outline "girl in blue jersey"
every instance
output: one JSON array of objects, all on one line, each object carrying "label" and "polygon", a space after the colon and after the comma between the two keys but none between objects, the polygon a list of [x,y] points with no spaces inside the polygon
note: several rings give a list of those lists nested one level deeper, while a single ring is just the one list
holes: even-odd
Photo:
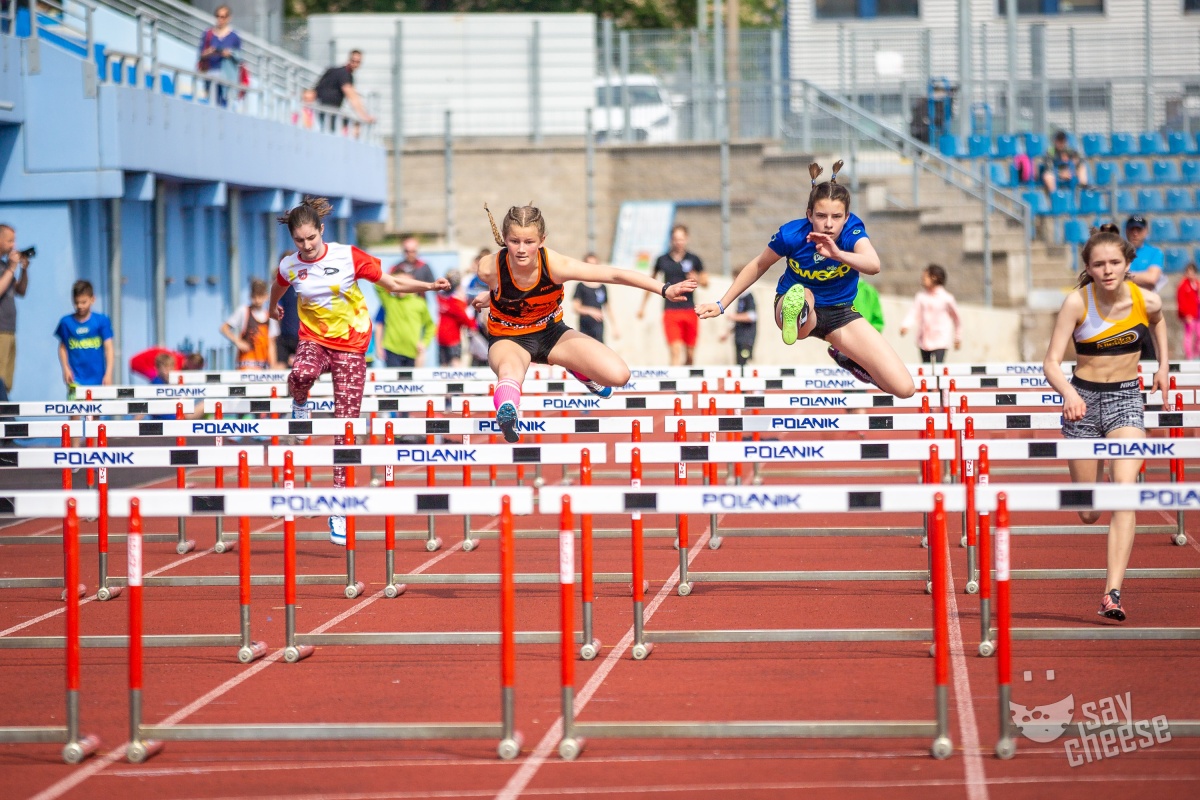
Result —
[{"label": "girl in blue jersey", "polygon": [[812,335],[829,342],[829,356],[863,382],[873,383],[894,396],[905,398],[912,396],[916,389],[907,368],[878,332],[853,308],[860,273],[872,275],[880,273],[880,259],[870,242],[863,221],[849,212],[851,195],[846,187],[835,182],[843,162],[834,163],[831,181],[816,183],[823,169],[814,162],[809,168],[812,185],[805,218],[788,222],[775,233],[764,250],[740,271],[729,289],[718,302],[697,306],[697,314],[702,318],[718,317],[783,257],[787,265],[776,286],[775,317],[786,345]]}]

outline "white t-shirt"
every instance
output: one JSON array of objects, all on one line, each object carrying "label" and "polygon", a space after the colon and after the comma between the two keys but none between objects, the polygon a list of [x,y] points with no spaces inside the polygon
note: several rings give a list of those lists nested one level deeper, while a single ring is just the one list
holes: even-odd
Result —
[{"label": "white t-shirt", "polygon": [[[241,306],[224,322],[233,330],[236,335],[240,336],[246,327],[246,315],[249,310],[249,306]],[[268,324],[269,336],[278,337],[280,333],[278,321],[269,315],[264,303],[264,307],[252,312],[256,321],[260,324]]]}]

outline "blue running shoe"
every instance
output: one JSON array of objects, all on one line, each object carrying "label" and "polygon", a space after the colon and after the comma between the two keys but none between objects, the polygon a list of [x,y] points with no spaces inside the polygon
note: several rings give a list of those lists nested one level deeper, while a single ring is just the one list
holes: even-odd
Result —
[{"label": "blue running shoe", "polygon": [[518,417],[518,413],[514,404],[510,402],[504,402],[496,412],[496,421],[508,443],[517,443],[520,439],[517,429]]},{"label": "blue running shoe", "polygon": [[293,402],[291,414],[291,419],[296,420],[308,420],[311,416],[311,412],[307,405],[299,405]]},{"label": "blue running shoe", "polygon": [[346,518],[343,516],[330,516],[328,519],[330,534],[330,540],[334,545],[345,547],[347,533]]},{"label": "blue running shoe", "polygon": [[787,345],[792,345],[797,341],[799,328],[807,321],[808,312],[805,291],[803,285],[795,285],[786,292],[781,303],[782,333],[783,342]]},{"label": "blue running shoe", "polygon": [[574,371],[569,370],[570,374],[583,384],[591,393],[603,399],[607,399],[611,397],[613,393],[613,387],[602,385],[582,374]]}]

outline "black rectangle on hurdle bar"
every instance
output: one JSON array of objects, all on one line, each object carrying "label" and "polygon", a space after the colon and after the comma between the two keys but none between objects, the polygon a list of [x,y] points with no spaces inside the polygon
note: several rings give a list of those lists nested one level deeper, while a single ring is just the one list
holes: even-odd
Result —
[{"label": "black rectangle on hurdle bar", "polygon": [[412,381],[413,377],[413,371],[400,371],[397,376],[399,381]]},{"label": "black rectangle on hurdle bar", "polygon": [[148,402],[130,402],[128,406],[128,413],[132,415],[135,414],[149,414],[149,406]]},{"label": "black rectangle on hurdle bar", "polygon": [[673,380],[663,380],[659,382],[659,387],[660,391],[675,391],[677,388],[677,382]]},{"label": "black rectangle on hurdle bar", "polygon": [[1159,426],[1164,427],[1183,427],[1183,418],[1182,413],[1172,412],[1164,412],[1159,414]]},{"label": "black rectangle on hurdle bar", "polygon": [[9,423],[2,426],[6,438],[15,437],[27,437],[29,434],[29,428],[27,423]]},{"label": "black rectangle on hurdle bar", "polygon": [[895,405],[894,400],[895,398],[891,395],[878,395],[873,397],[873,407],[892,407]]},{"label": "black rectangle on hurdle bar", "polygon": [[645,397],[626,397],[625,400],[625,409],[647,409],[647,402]]},{"label": "black rectangle on hurdle bar", "polygon": [[1006,422],[1005,424],[1007,429],[1031,429],[1031,415],[1006,415]]},{"label": "black rectangle on hurdle bar", "polygon": [[225,510],[225,497],[222,495],[198,495],[192,497],[191,509],[193,514],[200,513],[210,513],[223,514]]},{"label": "black rectangle on hurdle bar", "polygon": [[970,370],[970,374],[975,375],[981,375],[986,374],[987,368],[983,366],[973,365]]},{"label": "black rectangle on hurdle bar", "polygon": [[220,374],[214,373],[206,373],[204,377],[204,382],[207,384],[217,384],[221,383],[221,378]]},{"label": "black rectangle on hurdle bar", "polygon": [[357,448],[351,448],[349,449],[335,449],[333,452],[333,461],[334,465],[342,465],[347,464],[354,465],[361,464],[361,449]]},{"label": "black rectangle on hurdle bar", "polygon": [[744,430],[743,419],[739,417],[730,417],[728,418],[720,418],[718,421],[718,427],[719,431],[740,431]]},{"label": "black rectangle on hurdle bar", "polygon": [[869,417],[869,430],[890,430],[894,429],[894,417],[890,416],[880,416],[876,417]]},{"label": "black rectangle on hurdle bar", "polygon": [[169,463],[173,466],[198,465],[198,451],[193,449],[185,450],[171,450],[169,455],[170,459]]},{"label": "black rectangle on hurdle bar", "polygon": [[998,378],[992,377],[981,378],[980,385],[981,388],[998,388],[999,383]]},{"label": "black rectangle on hurdle bar", "polygon": [[311,435],[313,431],[312,420],[289,420],[288,430],[290,435]]},{"label": "black rectangle on hurdle bar", "polygon": [[1059,491],[1059,504],[1061,509],[1084,508],[1090,508],[1093,506],[1094,498],[1093,490],[1087,489],[1070,489]]},{"label": "black rectangle on hurdle bar", "polygon": [[889,458],[889,445],[885,443],[881,444],[877,443],[873,444],[867,444],[865,443],[860,445],[860,450],[861,458],[865,460],[873,459],[871,460],[885,459]]},{"label": "black rectangle on hurdle bar", "polygon": [[1016,394],[996,394],[996,406],[1016,406]]},{"label": "black rectangle on hurdle bar", "polygon": [[461,383],[451,383],[447,384],[447,394],[464,394],[465,384]]},{"label": "black rectangle on hurdle bar", "polygon": [[531,447],[515,447],[513,450],[513,463],[539,463],[541,460],[541,448],[536,446]]},{"label": "black rectangle on hurdle bar", "polygon": [[781,376],[786,377],[796,377],[796,372],[795,368],[784,368],[780,370]]},{"label": "black rectangle on hurdle bar", "polygon": [[1053,442],[1031,442],[1028,449],[1030,458],[1057,458],[1057,443]]},{"label": "black rectangle on hurdle bar", "polygon": [[882,505],[882,493],[877,491],[873,492],[852,491],[848,493],[848,507],[851,509],[881,509]]},{"label": "black rectangle on hurdle bar", "polygon": [[15,514],[15,498],[10,496],[0,497],[0,514]]},{"label": "black rectangle on hurdle bar", "polygon": [[782,379],[768,379],[765,383],[766,390],[783,390],[783,383]]},{"label": "black rectangle on hurdle bar", "polygon": [[576,433],[598,433],[600,429],[599,419],[576,419],[574,422],[574,429]]},{"label": "black rectangle on hurdle bar", "polygon": [[380,411],[398,411],[398,400],[394,398],[381,398],[378,402],[378,407]]},{"label": "black rectangle on hurdle bar", "polygon": [[138,431],[140,436],[163,436],[163,426],[161,422],[139,422]]},{"label": "black rectangle on hurdle bar", "polygon": [[434,495],[418,495],[416,499],[416,510],[419,512],[448,512],[450,505],[450,499],[448,494],[436,494]]},{"label": "black rectangle on hurdle bar", "polygon": [[695,378],[704,376],[704,369],[699,369],[694,368],[689,370],[689,377]]},{"label": "black rectangle on hurdle bar", "polygon": [[117,399],[129,399],[134,397],[134,391],[132,387],[125,387],[121,388],[118,388],[117,395]]},{"label": "black rectangle on hurdle bar", "polygon": [[18,453],[15,451],[0,451],[0,467],[18,467]]},{"label": "black rectangle on hurdle bar", "polygon": [[547,385],[547,389],[548,393],[563,392],[565,391],[565,382],[559,381],[550,381]]},{"label": "black rectangle on hurdle bar", "polygon": [[681,460],[685,462],[696,461],[706,462],[709,458],[709,449],[707,445],[683,445],[680,450]]},{"label": "black rectangle on hurdle bar", "polygon": [[426,431],[427,435],[444,434],[449,434],[449,420],[446,419],[426,420]]},{"label": "black rectangle on hurdle bar", "polygon": [[247,387],[243,386],[229,386],[229,393],[230,397],[241,397],[243,398],[247,396]]},{"label": "black rectangle on hurdle bar", "polygon": [[744,398],[744,408],[765,408],[765,397],[759,396],[749,396]]},{"label": "black rectangle on hurdle bar", "polygon": [[17,415],[20,410],[18,404],[0,404],[0,415]]},{"label": "black rectangle on hurdle bar", "polygon": [[624,510],[627,512],[644,511],[653,511],[657,509],[657,493],[653,492],[644,492],[640,493],[626,493],[624,496]]},{"label": "black rectangle on hurdle bar", "polygon": [[271,402],[268,400],[251,400],[250,405],[250,409],[251,413],[266,413],[270,412]]}]

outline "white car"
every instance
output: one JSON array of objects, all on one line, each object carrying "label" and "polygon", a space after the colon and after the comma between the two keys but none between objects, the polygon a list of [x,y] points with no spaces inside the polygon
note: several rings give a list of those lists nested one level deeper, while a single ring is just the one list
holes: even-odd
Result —
[{"label": "white car", "polygon": [[[644,143],[673,142],[678,139],[678,123],[676,111],[671,98],[654,75],[632,74],[625,77],[624,90],[627,94],[630,113],[630,141]],[[624,101],[622,95],[622,83],[620,75],[613,75],[609,85],[602,76],[596,80],[596,102],[592,112],[593,131],[598,142],[621,142],[625,137]]]}]

